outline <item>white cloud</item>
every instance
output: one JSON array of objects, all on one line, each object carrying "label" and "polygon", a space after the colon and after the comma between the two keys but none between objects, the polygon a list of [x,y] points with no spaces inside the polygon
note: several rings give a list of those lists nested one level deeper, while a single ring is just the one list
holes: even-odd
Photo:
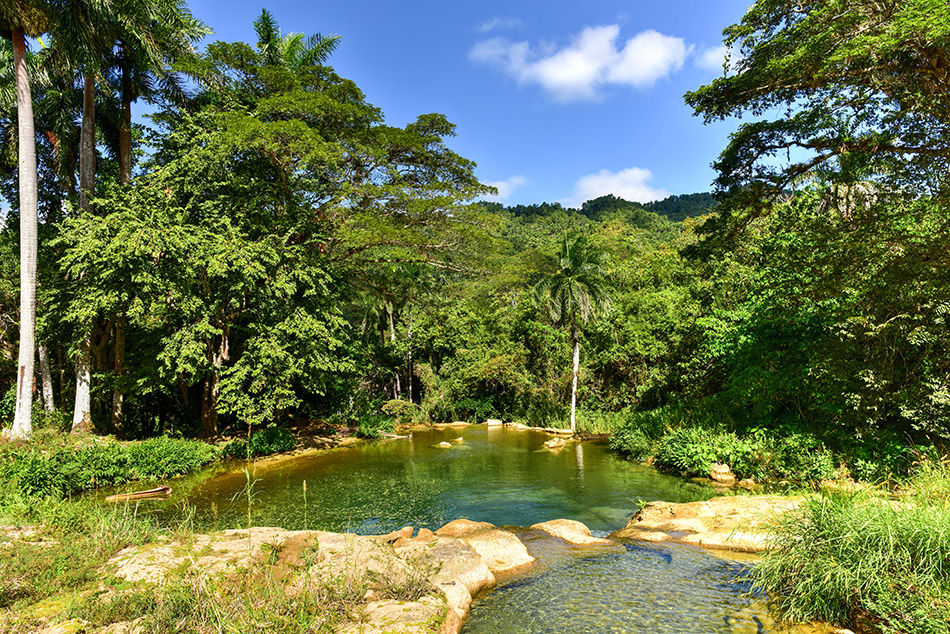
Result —
[{"label": "white cloud", "polygon": [[616,172],[611,172],[605,169],[595,174],[583,176],[577,181],[573,196],[569,199],[562,201],[565,206],[577,208],[587,201],[602,196],[611,194],[628,201],[643,203],[668,197],[670,193],[661,189],[655,189],[646,183],[654,176],[649,170],[636,167],[632,167]]},{"label": "white cloud", "polygon": [[695,57],[695,65],[701,69],[713,71],[722,72],[724,63],[728,62],[728,70],[731,72],[736,72],[736,65],[742,58],[740,53],[737,49],[723,46],[705,49],[698,52]]},{"label": "white cloud", "polygon": [[485,33],[493,31],[514,29],[519,27],[523,24],[520,19],[508,17],[495,17],[479,25],[476,30],[481,33]]},{"label": "white cloud", "polygon": [[616,44],[621,28],[617,25],[584,28],[567,47],[560,48],[549,46],[532,47],[528,42],[514,42],[500,37],[477,42],[468,54],[472,61],[498,67],[522,84],[538,84],[554,95],[559,101],[597,100],[605,86],[616,85],[646,88],[681,68],[692,50],[683,39],[665,35],[651,30],[642,32],[625,42],[621,50]]},{"label": "white cloud", "polygon": [[488,182],[487,184],[497,189],[498,193],[494,196],[486,197],[486,200],[495,201],[503,201],[509,198],[514,192],[514,191],[528,182],[526,178],[519,175],[515,175],[503,181]]}]

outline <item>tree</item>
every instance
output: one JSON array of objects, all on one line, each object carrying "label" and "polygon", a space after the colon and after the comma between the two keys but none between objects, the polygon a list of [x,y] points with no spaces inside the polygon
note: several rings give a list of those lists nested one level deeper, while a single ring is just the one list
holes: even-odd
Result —
[{"label": "tree", "polygon": [[27,438],[32,434],[32,408],[34,373],[37,253],[38,233],[37,206],[37,174],[31,91],[26,59],[26,36],[37,37],[46,30],[46,18],[38,8],[25,0],[16,0],[0,9],[0,36],[12,41],[15,73],[17,103],[20,236],[20,333],[17,378],[17,398],[12,432],[14,437]]},{"label": "tree", "polygon": [[725,45],[735,50],[732,72],[686,95],[686,102],[708,122],[746,115],[769,117],[741,124],[714,166],[719,174],[715,185],[724,202],[722,223],[748,206],[757,212],[805,176],[842,184],[870,178],[891,189],[900,189],[912,195],[927,193],[945,198],[950,194],[950,23],[944,0],[758,0],[739,23],[724,29]]},{"label": "tree", "polygon": [[580,356],[580,344],[578,332],[578,322],[586,322],[591,316],[608,308],[610,302],[604,267],[604,253],[592,247],[584,237],[565,237],[561,243],[554,272],[545,276],[535,289],[545,301],[550,317],[557,325],[570,327],[573,352],[570,427],[571,431],[575,430],[576,397]]},{"label": "tree", "polygon": [[267,9],[263,9],[261,14],[254,22],[254,28],[258,38],[257,47],[265,65],[279,67],[295,72],[307,66],[315,66],[325,63],[329,56],[339,45],[340,35],[324,36],[317,32],[306,38],[303,34],[293,33],[282,35],[274,17]]},{"label": "tree", "polygon": [[132,3],[127,6],[135,13],[125,17],[125,21],[136,23],[140,28],[133,32],[119,33],[112,64],[118,71],[118,85],[121,103],[121,120],[118,137],[119,183],[127,186],[131,179],[132,137],[131,104],[141,97],[152,104],[164,97],[178,104],[184,103],[186,97],[180,75],[171,70],[172,64],[185,57],[194,54],[193,43],[212,32],[204,23],[193,17],[182,0],[150,0],[142,3]]}]

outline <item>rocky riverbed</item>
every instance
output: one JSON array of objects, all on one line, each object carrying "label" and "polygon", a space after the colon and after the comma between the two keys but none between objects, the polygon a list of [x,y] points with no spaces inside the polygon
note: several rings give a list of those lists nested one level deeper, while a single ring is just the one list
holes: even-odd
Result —
[{"label": "rocky riverbed", "polygon": [[[434,531],[407,527],[386,535],[370,536],[319,531],[295,531],[266,527],[193,535],[127,548],[111,559],[101,571],[100,602],[122,601],[122,593],[135,588],[164,586],[171,577],[203,587],[201,579],[215,580],[207,586],[224,593],[239,586],[234,579],[251,576],[279,583],[283,594],[291,598],[306,593],[327,593],[329,588],[356,590],[355,607],[334,628],[340,634],[380,634],[384,632],[458,634],[467,616],[474,597],[530,569],[536,562],[514,530],[460,518]],[[680,504],[653,502],[646,504],[625,526],[607,539],[593,536],[584,523],[563,519],[537,523],[529,529],[575,548],[595,553],[605,548],[621,548],[624,540],[655,542],[672,540],[707,548],[759,553],[768,547],[767,528],[783,513],[798,507],[800,499],[775,496],[727,496],[706,501]],[[97,632],[115,634],[145,634],[141,620],[110,624]],[[45,634],[98,631],[77,621],[50,625]]]}]

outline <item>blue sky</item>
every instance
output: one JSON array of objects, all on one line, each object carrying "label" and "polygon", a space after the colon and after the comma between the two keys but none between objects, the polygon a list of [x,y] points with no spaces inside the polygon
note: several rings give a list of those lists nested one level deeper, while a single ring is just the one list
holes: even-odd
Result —
[{"label": "blue sky", "polygon": [[[272,0],[266,4],[284,32],[339,34],[343,40],[329,62],[339,74],[356,82],[371,103],[383,109],[388,124],[404,125],[422,113],[440,112],[457,126],[458,135],[448,143],[456,152],[478,163],[477,177],[500,188],[498,200],[508,205],[558,201],[571,206],[607,193],[643,202],[668,196],[710,190],[714,174],[709,166],[724,146],[735,122],[705,126],[683,102],[682,95],[722,74],[721,30],[742,18],[750,0],[613,0],[520,0],[449,3],[420,0],[316,3],[297,0]],[[209,40],[256,42],[252,24],[265,5],[259,0],[191,0],[190,9],[216,32]]]}]

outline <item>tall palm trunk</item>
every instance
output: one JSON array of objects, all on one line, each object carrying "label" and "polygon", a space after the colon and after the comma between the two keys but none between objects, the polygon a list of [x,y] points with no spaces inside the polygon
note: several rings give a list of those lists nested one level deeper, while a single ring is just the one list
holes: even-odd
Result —
[{"label": "tall palm trunk", "polygon": [[[122,41],[121,78],[121,120],[119,130],[119,185],[124,186],[129,185],[131,178],[132,137],[131,110],[132,92],[128,44]],[[124,356],[126,315],[123,307],[116,323],[115,340],[115,364],[114,368],[115,386],[113,390],[112,403],[111,425],[114,432],[121,433],[123,424],[124,395],[120,377],[124,372]]]},{"label": "tall palm trunk", "polygon": [[78,355],[75,362],[76,372],[76,385],[73,416],[71,433],[84,433],[92,431],[91,414],[91,350],[92,346],[90,334],[81,341]]},{"label": "tall palm trunk", "polygon": [[[84,75],[83,94],[83,106],[80,143],[80,206],[83,213],[92,211],[91,199],[94,195],[95,163],[95,91],[94,76],[87,71]],[[79,355],[76,361],[76,390],[73,416],[72,433],[91,431],[91,364],[92,332],[90,331],[80,347]]]},{"label": "tall palm trunk", "polygon": [[40,366],[41,382],[44,408],[47,412],[51,412],[55,410],[54,391],[51,367],[48,350],[45,344],[38,345],[38,353]]},{"label": "tall palm trunk", "polygon": [[92,210],[91,199],[94,195],[95,183],[95,90],[94,76],[88,71],[83,78],[83,102],[80,137],[80,206],[83,212],[88,212]]},{"label": "tall palm trunk", "polygon": [[579,367],[580,350],[579,339],[576,324],[572,324],[573,360],[573,373],[571,399],[570,424],[570,430],[574,433],[576,426],[575,422],[576,406],[576,401]]},{"label": "tall palm trunk", "polygon": [[38,228],[37,213],[37,174],[32,99],[26,60],[26,44],[23,30],[15,27],[12,32],[18,119],[18,163],[20,222],[20,331],[15,412],[12,431],[13,437],[28,438],[32,432],[32,407],[34,380],[36,285]]},{"label": "tall palm trunk", "polygon": [[124,41],[121,45],[122,54],[121,65],[121,121],[119,129],[119,185],[129,185],[131,178],[132,132],[131,112],[132,90],[130,72],[131,74],[128,46]]}]

